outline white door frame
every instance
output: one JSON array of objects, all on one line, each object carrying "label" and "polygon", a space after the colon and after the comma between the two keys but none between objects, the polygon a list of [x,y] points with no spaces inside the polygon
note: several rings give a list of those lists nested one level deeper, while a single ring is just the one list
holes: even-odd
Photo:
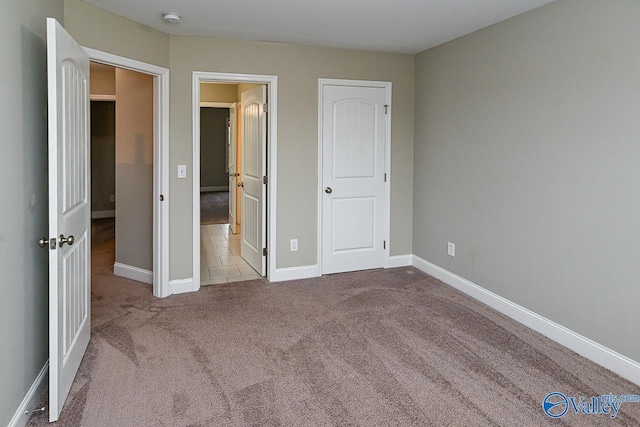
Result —
[{"label": "white door frame", "polygon": [[254,83],[267,85],[267,96],[269,107],[267,115],[267,127],[268,155],[266,176],[268,176],[267,199],[267,246],[268,250],[267,261],[267,280],[271,280],[271,276],[276,270],[276,213],[277,163],[277,87],[278,77],[274,75],[265,75],[193,71],[192,85],[193,152],[193,277],[192,291],[200,290],[200,134],[200,84],[208,82],[233,84],[244,83]]},{"label": "white door frame", "polygon": [[84,47],[89,56],[91,61],[103,64],[151,75],[154,77],[154,150],[153,177],[153,295],[162,298],[171,295],[169,287],[169,178],[168,170],[169,158],[169,69],[149,64],[112,54]]},{"label": "white door frame", "polygon": [[318,78],[318,187],[317,191],[318,203],[318,220],[317,225],[318,229],[317,240],[318,245],[317,250],[317,276],[322,276],[323,232],[323,211],[324,191],[322,178],[323,164],[323,136],[322,131],[324,99],[323,101],[324,86],[339,86],[362,87],[384,88],[386,91],[386,103],[389,107],[389,114],[386,115],[387,125],[387,132],[385,146],[385,171],[387,178],[385,184],[385,200],[384,200],[386,219],[384,222],[385,228],[382,233],[386,242],[386,246],[384,250],[383,268],[389,268],[390,248],[390,231],[391,207],[390,202],[391,196],[390,192],[391,186],[391,141],[392,83],[381,81],[351,80],[339,79]]}]

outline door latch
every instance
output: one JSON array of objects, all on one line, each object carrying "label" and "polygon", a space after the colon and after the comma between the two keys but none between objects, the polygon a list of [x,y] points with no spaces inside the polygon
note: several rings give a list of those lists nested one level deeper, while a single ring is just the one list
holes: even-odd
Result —
[{"label": "door latch", "polygon": [[47,239],[46,237],[43,237],[38,240],[38,243],[41,248],[45,248],[48,245],[51,250],[55,250],[56,248],[56,238]]}]

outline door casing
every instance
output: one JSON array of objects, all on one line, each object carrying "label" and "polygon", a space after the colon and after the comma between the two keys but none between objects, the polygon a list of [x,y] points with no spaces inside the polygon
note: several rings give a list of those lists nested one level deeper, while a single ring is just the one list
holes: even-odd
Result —
[{"label": "door casing", "polygon": [[263,84],[267,86],[268,111],[267,116],[267,138],[268,148],[266,177],[268,177],[267,198],[267,240],[266,244],[268,252],[266,277],[270,282],[276,270],[276,248],[277,152],[277,134],[278,77],[274,75],[266,75],[206,72],[193,71],[192,80],[192,112],[193,156],[192,160],[193,168],[192,176],[193,186],[193,234],[193,253],[192,281],[191,286],[180,288],[184,292],[192,292],[200,290],[200,147],[200,84],[208,82],[213,83],[224,83],[228,84],[249,83]]},{"label": "door casing", "polygon": [[112,54],[84,47],[91,61],[103,64],[151,75],[154,77],[154,142],[153,189],[153,295],[162,298],[171,295],[169,284],[169,136],[169,70],[164,68]]},{"label": "door casing", "polygon": [[385,184],[385,198],[384,202],[386,218],[384,222],[384,229],[382,233],[386,242],[383,261],[383,268],[389,268],[390,248],[390,221],[391,207],[390,203],[391,195],[391,145],[392,83],[381,81],[352,80],[319,78],[318,83],[318,185],[317,191],[318,201],[317,267],[317,276],[322,276],[323,232],[323,214],[324,188],[322,179],[323,163],[323,108],[324,104],[323,95],[325,85],[326,86],[367,87],[382,88],[386,89],[386,104],[388,107],[388,114],[386,115],[387,125],[387,131],[385,149],[385,170],[387,177]]}]

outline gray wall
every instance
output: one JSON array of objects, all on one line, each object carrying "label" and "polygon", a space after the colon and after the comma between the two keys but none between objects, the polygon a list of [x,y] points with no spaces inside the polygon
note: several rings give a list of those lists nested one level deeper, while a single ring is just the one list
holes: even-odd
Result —
[{"label": "gray wall", "polygon": [[109,211],[115,209],[115,202],[111,202],[110,196],[115,194],[115,102],[111,101],[91,101],[91,211]]},{"label": "gray wall", "polygon": [[[640,3],[636,0],[601,1],[597,0],[561,0],[417,55],[416,64],[415,153],[414,166],[414,254],[455,273],[633,359],[640,360],[640,343],[637,326],[640,322],[640,261],[640,202],[638,186],[640,177]],[[456,258],[447,256],[447,241],[456,242]]]},{"label": "gray wall", "polygon": [[0,108],[0,197],[2,204],[0,211],[0,264],[2,297],[0,303],[0,425],[7,425],[48,358],[48,252],[37,247],[36,240],[48,234],[47,148],[47,125],[46,27],[45,18],[50,15],[62,22],[63,14],[62,1],[42,0],[4,0],[0,17],[0,92],[3,98]]},{"label": "gray wall", "polygon": [[150,271],[153,271],[153,76],[117,68],[116,73],[116,96],[117,100],[116,117],[116,160],[115,164],[116,180],[116,223],[115,262]]},{"label": "gray wall", "polygon": [[227,141],[227,129],[226,122],[229,117],[229,108],[220,108],[200,107],[201,123],[200,137],[201,145],[201,180],[200,187],[228,186],[229,179],[228,174],[225,170],[226,149]]}]

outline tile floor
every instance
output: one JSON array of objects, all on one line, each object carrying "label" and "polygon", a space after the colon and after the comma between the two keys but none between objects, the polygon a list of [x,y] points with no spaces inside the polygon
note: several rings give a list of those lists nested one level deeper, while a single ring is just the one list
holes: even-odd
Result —
[{"label": "tile floor", "polygon": [[240,255],[240,228],[239,226],[235,235],[230,232],[229,224],[213,224],[209,225],[201,225],[201,285],[209,285],[241,281],[247,280],[258,279],[259,277],[255,270],[250,266],[244,260]]}]

